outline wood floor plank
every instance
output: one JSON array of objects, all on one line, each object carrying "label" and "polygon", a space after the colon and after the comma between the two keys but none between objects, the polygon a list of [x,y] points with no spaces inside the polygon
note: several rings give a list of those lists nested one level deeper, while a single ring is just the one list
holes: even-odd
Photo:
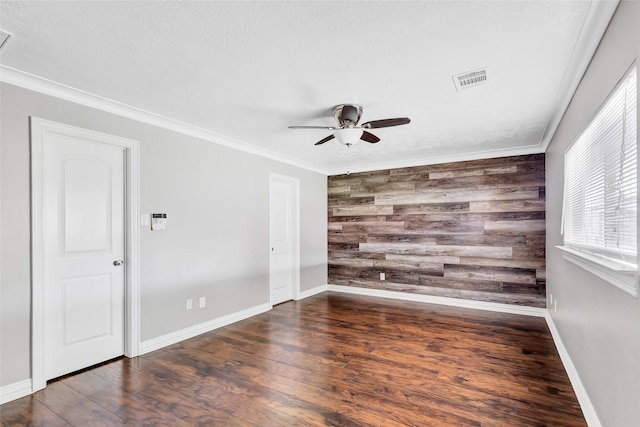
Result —
[{"label": "wood floor plank", "polygon": [[91,396],[92,400],[99,402],[104,409],[118,416],[122,419],[127,421],[127,425],[139,426],[142,425],[173,425],[179,427],[185,427],[190,425],[179,418],[173,413],[172,408],[162,402],[148,398],[138,393],[133,393],[114,387],[115,388],[105,389],[98,391]]},{"label": "wood floor plank", "polygon": [[27,396],[4,405],[0,406],[0,419],[3,427],[25,427],[29,426],[38,427],[56,427],[69,426],[69,424],[41,402],[34,396]]},{"label": "wood floor plank", "polygon": [[286,303],[260,315],[132,359],[123,358],[57,380],[38,393],[0,406],[2,426],[38,425],[181,426],[206,425],[237,426],[469,426],[482,427],[587,426],[544,319],[539,318],[334,293],[325,293],[300,301]]},{"label": "wood floor plank", "polygon": [[67,385],[62,380],[48,385],[45,389],[35,393],[36,398],[60,417],[72,425],[82,425],[103,426],[107,427],[117,425],[126,425],[126,420],[107,410],[86,396],[77,392]]}]

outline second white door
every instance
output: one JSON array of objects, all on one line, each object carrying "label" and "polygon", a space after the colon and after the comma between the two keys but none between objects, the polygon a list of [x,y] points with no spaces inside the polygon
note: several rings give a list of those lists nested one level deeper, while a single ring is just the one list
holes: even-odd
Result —
[{"label": "second white door", "polygon": [[298,179],[272,174],[271,173],[269,189],[269,229],[270,251],[270,272],[269,276],[270,286],[270,301],[272,305],[293,299],[297,280],[299,273],[297,263],[297,255],[298,223],[297,215],[298,209]]},{"label": "second white door", "polygon": [[44,274],[45,328],[45,378],[51,379],[124,354],[124,297],[125,293],[124,212],[124,149],[77,137],[72,134],[46,134],[43,141]]}]

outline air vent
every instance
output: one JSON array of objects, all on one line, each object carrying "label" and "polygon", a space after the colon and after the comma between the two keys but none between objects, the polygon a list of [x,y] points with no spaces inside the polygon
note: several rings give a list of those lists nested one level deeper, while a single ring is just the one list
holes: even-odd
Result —
[{"label": "air vent", "polygon": [[488,67],[481,69],[475,70],[452,76],[457,91],[470,88],[486,83],[488,81],[489,71]]},{"label": "air vent", "polygon": [[0,49],[2,48],[9,39],[11,36],[11,34],[4,31],[0,30]]}]

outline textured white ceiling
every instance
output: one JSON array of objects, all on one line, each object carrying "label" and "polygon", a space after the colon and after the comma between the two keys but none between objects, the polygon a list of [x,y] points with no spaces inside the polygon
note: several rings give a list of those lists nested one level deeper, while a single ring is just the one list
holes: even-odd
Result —
[{"label": "textured white ceiling", "polygon": [[[550,127],[562,112],[571,74],[585,36],[585,27],[593,17],[593,1],[485,1],[359,2],[347,1],[285,2],[278,1],[238,2],[129,1],[123,2],[0,2],[0,28],[14,35],[1,51],[1,65],[182,122],[249,145],[261,152],[328,173],[361,170],[506,154],[543,151]],[[335,125],[330,111],[336,104],[355,102],[364,106],[363,121],[408,116],[412,121],[409,125],[371,131],[383,140],[377,144],[360,143],[348,150],[334,140],[319,147],[312,144],[331,133],[323,130],[289,130],[288,125]],[[451,75],[490,66],[489,83],[457,93]]]}]

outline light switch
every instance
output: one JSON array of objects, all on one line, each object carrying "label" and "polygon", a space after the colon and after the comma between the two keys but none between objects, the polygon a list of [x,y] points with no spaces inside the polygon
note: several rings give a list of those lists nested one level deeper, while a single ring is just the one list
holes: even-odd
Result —
[{"label": "light switch", "polygon": [[149,216],[149,214],[141,214],[141,226],[146,227],[150,225]]}]

